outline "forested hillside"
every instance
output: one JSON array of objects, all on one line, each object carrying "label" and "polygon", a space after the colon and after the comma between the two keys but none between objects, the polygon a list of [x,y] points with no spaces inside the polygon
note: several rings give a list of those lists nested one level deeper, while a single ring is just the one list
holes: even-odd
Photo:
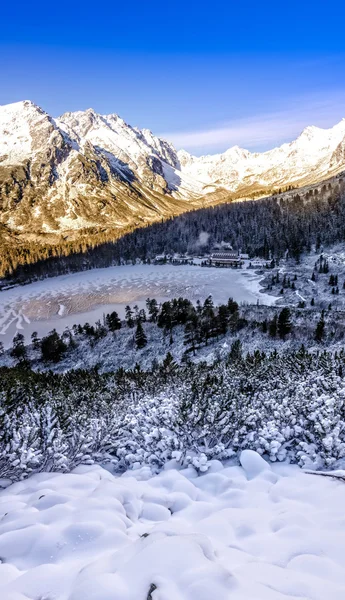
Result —
[{"label": "forested hillside", "polygon": [[272,256],[280,259],[288,249],[290,256],[298,259],[301,253],[309,251],[313,245],[319,246],[345,240],[345,185],[343,177],[339,176],[330,180],[322,185],[293,190],[266,199],[237,203],[230,203],[189,212],[178,217],[136,230],[115,241],[109,241],[112,232],[85,232],[79,241],[62,241],[57,245],[43,245],[14,243],[7,232],[3,232],[4,243],[2,248],[0,266],[2,276],[6,275],[13,281],[27,281],[37,278],[116,264],[126,261],[152,260],[156,254],[175,252],[209,252],[215,243],[227,242],[251,256],[259,255],[265,257]]}]

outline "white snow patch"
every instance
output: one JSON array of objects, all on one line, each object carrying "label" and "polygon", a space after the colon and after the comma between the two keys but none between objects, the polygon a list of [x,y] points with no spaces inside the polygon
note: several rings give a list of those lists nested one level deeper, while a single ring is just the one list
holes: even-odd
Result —
[{"label": "white snow patch", "polygon": [[256,452],[252,450],[244,450],[241,454],[240,459],[240,463],[246,474],[248,479],[252,479],[258,475],[266,471],[270,470],[269,464]]},{"label": "white snow patch", "polygon": [[64,312],[65,314],[66,308],[63,304],[59,304],[58,316],[63,316]]},{"label": "white snow patch", "polygon": [[[72,600],[184,600],[279,600],[293,598],[308,600],[344,600],[345,594],[344,515],[345,485],[330,478],[306,474],[297,467],[273,464],[270,478],[269,466],[261,471],[262,458],[246,453],[241,456],[247,470],[212,461],[208,473],[198,476],[192,467],[178,472],[172,466],[154,477],[146,466],[117,477],[97,465],[79,467],[69,474],[43,473],[35,475],[0,492],[0,594],[2,600],[35,600],[39,599]],[[256,477],[248,480],[246,475],[254,469]]]}]

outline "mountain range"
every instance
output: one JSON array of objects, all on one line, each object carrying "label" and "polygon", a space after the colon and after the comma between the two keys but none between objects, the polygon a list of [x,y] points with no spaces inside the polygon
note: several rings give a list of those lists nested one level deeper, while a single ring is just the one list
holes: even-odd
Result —
[{"label": "mountain range", "polygon": [[183,150],[176,151],[172,144],[153,135],[151,131],[130,126],[115,114],[101,115],[91,110],[66,113],[55,119],[29,100],[0,107],[0,221],[8,230],[24,235],[70,234],[90,228],[123,230],[178,214],[188,210],[236,199],[243,199],[269,195],[289,186],[296,187],[316,183],[345,169],[345,119],[331,129],[307,127],[296,140],[264,153],[252,153],[236,146],[221,154],[196,157]]}]

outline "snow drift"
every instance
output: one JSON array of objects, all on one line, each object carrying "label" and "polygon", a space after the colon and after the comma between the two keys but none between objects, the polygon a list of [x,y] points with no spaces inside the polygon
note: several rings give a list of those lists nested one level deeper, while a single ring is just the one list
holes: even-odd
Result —
[{"label": "snow drift", "polygon": [[41,473],[0,492],[0,596],[2,600],[218,600],[281,600],[291,598],[310,600],[343,600],[345,593],[345,560],[342,522],[345,499],[345,484],[333,479],[305,474],[299,468],[286,465],[270,466],[253,452],[242,458],[244,468],[213,462],[208,473],[199,477],[192,467],[178,471],[172,463],[159,475],[153,477],[146,467],[117,478],[99,466],[80,467],[70,474]]}]

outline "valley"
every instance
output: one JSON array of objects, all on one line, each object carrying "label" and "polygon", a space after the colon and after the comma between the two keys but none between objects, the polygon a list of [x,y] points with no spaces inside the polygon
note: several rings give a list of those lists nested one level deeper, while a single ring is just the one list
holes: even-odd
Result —
[{"label": "valley", "polygon": [[16,3],[4,0],[0,41],[0,224],[0,600],[345,600],[345,71],[344,30],[345,3],[257,2],[194,2]]}]

